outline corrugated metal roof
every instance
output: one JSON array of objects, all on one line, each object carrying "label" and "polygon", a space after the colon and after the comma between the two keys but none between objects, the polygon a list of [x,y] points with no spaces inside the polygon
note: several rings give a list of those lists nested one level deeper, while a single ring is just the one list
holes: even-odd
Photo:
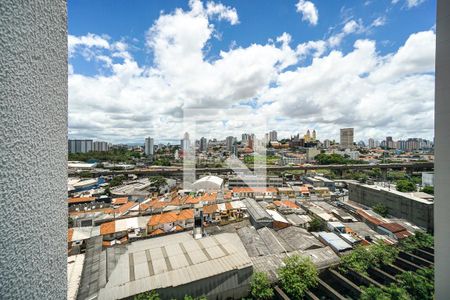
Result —
[{"label": "corrugated metal roof", "polygon": [[252,218],[256,221],[268,221],[273,220],[269,213],[257,203],[254,199],[248,198],[242,200],[245,205],[246,205],[248,213],[249,213]]},{"label": "corrugated metal roof", "polygon": [[352,249],[352,246],[350,245],[334,233],[328,232],[319,232],[319,237],[323,239],[328,245],[337,251],[344,251],[348,249]]},{"label": "corrugated metal roof", "polygon": [[189,233],[181,233],[135,242],[127,246],[127,251],[119,257],[116,268],[112,272],[106,285],[99,293],[99,299],[119,299],[129,297],[139,293],[158,288],[174,287],[236,269],[251,267],[251,262],[241,242],[236,233],[224,233],[195,241]]}]

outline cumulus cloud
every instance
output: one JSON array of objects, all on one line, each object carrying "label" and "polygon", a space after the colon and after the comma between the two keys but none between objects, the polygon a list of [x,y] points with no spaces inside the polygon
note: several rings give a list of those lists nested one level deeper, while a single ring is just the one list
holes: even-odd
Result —
[{"label": "cumulus cloud", "polygon": [[210,16],[217,16],[219,20],[225,20],[229,21],[232,25],[235,25],[239,23],[238,15],[236,9],[231,7],[227,7],[220,3],[208,2],[206,6],[206,13]]},{"label": "cumulus cloud", "polygon": [[382,26],[386,24],[386,17],[384,16],[382,16],[377,18],[372,22],[371,26],[374,27],[378,27]]},{"label": "cumulus cloud", "polygon": [[[221,51],[215,60],[206,59],[206,46],[213,37],[215,29],[211,19],[218,15],[207,12],[209,8],[198,1],[192,1],[188,10],[177,9],[173,12],[162,14],[147,32],[146,45],[154,54],[151,65],[139,65],[129,50],[130,45],[123,41],[106,40],[107,44],[98,40],[95,35],[73,37],[71,41],[85,41],[86,47],[99,47],[104,51],[94,54],[96,60],[102,61],[109,72],[92,76],[78,74],[75,67],[69,75],[69,135],[118,142],[141,142],[144,136],[152,135],[159,139],[179,139],[184,132],[182,115],[185,108],[204,109],[208,118],[198,128],[199,134],[209,137],[223,138],[228,135],[239,135],[243,132],[252,132],[262,135],[267,128],[278,130],[280,137],[302,132],[308,128],[316,128],[321,139],[337,137],[341,126],[355,127],[357,137],[382,137],[388,134],[399,138],[414,134],[432,137],[433,125],[434,49],[435,34],[432,30],[412,34],[398,50],[388,55],[379,55],[375,41],[364,39],[356,40],[351,51],[345,53],[334,48],[331,40],[309,41],[294,46],[290,34],[284,33],[265,44],[253,44],[247,47],[236,46],[231,49]],[[344,24],[338,33],[343,37],[364,30],[361,22],[350,20]],[[306,57],[311,57],[311,64],[299,66],[299,62]],[[73,51],[82,51],[80,46]]]},{"label": "cumulus cloud", "polygon": [[309,22],[313,26],[317,25],[318,21],[318,11],[313,2],[310,1],[300,0],[299,1],[296,5],[296,11],[302,15],[302,20]]},{"label": "cumulus cloud", "polygon": [[72,35],[68,35],[68,47],[69,55],[73,54],[73,53],[77,47],[82,47],[82,46],[90,48],[92,47],[96,48],[100,48],[109,49],[110,45],[107,39],[104,38],[95,34],[88,33],[87,35],[78,37]]}]

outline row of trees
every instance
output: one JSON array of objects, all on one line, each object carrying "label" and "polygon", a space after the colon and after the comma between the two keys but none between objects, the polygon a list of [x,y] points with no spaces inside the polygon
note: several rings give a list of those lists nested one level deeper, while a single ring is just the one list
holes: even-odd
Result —
[{"label": "row of trees", "polygon": [[[297,255],[294,255],[283,259],[283,266],[278,269],[278,275],[280,284],[283,290],[293,299],[300,299],[304,296],[308,289],[315,287],[318,283],[318,272],[315,266],[309,258],[301,257]],[[255,299],[271,299],[274,295],[274,293],[266,273],[262,272],[255,272],[251,281],[251,296]]]},{"label": "row of trees", "polygon": [[389,264],[393,263],[398,254],[398,249],[395,247],[389,246],[385,244],[375,244],[368,246],[358,246],[350,253],[341,257],[340,270],[345,273],[351,270],[364,274],[367,274],[367,270],[372,267],[378,267],[384,264]]},{"label": "row of trees", "polygon": [[329,154],[321,153],[316,156],[315,159],[320,165],[341,164],[359,164],[364,163],[364,162],[357,160],[353,160],[351,159],[346,155],[343,156],[338,154],[332,153],[334,154]]},{"label": "row of trees", "polygon": [[85,153],[69,153],[68,158],[69,160],[80,161],[90,161],[94,160],[99,161],[124,162],[129,162],[133,161],[133,158],[140,158],[142,153],[124,149],[111,149],[113,150],[99,152],[93,151]]}]

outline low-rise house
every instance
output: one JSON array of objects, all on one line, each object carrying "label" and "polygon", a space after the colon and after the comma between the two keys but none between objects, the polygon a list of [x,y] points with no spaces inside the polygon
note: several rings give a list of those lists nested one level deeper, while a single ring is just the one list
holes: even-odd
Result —
[{"label": "low-rise house", "polygon": [[162,231],[164,233],[172,232],[182,230],[193,227],[194,219],[194,213],[193,209],[183,209],[185,210],[177,211],[166,212],[156,215],[152,215],[147,225],[148,233],[152,236],[156,230]]},{"label": "low-rise house", "polygon": [[278,230],[286,228],[292,225],[289,221],[276,211],[274,210],[266,210],[272,218],[273,219],[272,226],[273,229]]},{"label": "low-rise house", "polygon": [[324,243],[324,244],[329,246],[338,254],[340,254],[347,251],[352,249],[352,246],[345,241],[336,234],[331,232],[319,232],[318,235],[319,240]]},{"label": "low-rise house", "polygon": [[281,199],[293,198],[295,197],[295,193],[293,189],[294,188],[288,187],[278,187],[277,190],[278,190],[278,194]]},{"label": "low-rise house", "polygon": [[412,235],[406,228],[401,225],[397,223],[383,223],[378,226],[378,231],[379,233],[387,235],[392,238],[396,240],[400,240],[408,237]]},{"label": "low-rise house", "polygon": [[288,214],[290,215],[283,216],[294,226],[304,228],[306,229],[309,228],[309,224],[312,220],[312,218],[308,215]]},{"label": "low-rise house", "polygon": [[272,199],[277,196],[277,192],[278,193],[276,188],[267,187],[253,187],[255,188],[247,187],[234,187],[233,190],[233,196],[241,198],[253,198],[262,200],[267,199]]}]

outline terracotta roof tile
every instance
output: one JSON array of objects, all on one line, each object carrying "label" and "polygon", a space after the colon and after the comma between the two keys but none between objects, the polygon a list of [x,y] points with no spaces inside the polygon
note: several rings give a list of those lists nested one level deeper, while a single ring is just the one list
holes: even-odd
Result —
[{"label": "terracotta roof tile", "polygon": [[115,233],[115,221],[110,221],[112,222],[107,222],[100,225],[100,233],[101,235],[105,235]]},{"label": "terracotta roof tile", "polygon": [[126,197],[122,197],[118,198],[113,198],[111,201],[112,204],[116,205],[120,205],[124,204],[128,202],[128,198]]},{"label": "terracotta roof tile", "polygon": [[218,207],[217,204],[211,204],[213,205],[208,205],[203,207],[203,212],[206,214],[210,214],[218,211]]},{"label": "terracotta roof tile", "polygon": [[77,197],[73,198],[69,198],[68,201],[69,204],[84,203],[88,202],[92,202],[96,200],[96,198],[94,197]]}]

